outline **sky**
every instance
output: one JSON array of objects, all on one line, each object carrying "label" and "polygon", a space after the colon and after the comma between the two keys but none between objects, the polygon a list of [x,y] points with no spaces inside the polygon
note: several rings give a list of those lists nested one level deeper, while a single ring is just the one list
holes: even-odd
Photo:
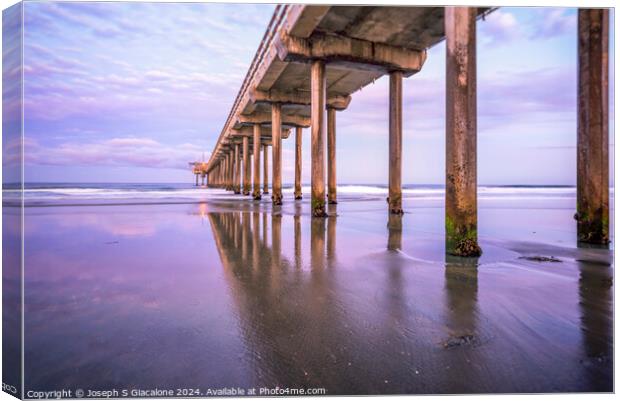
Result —
[{"label": "sky", "polygon": [[[73,3],[36,2],[24,4],[24,95],[25,173],[27,182],[194,182],[187,162],[209,157],[273,11],[274,5],[170,3]],[[477,23],[478,133],[478,181],[480,185],[537,184],[575,185],[577,59],[576,10],[560,8],[501,8]],[[445,175],[445,44],[431,48],[422,71],[403,81],[403,184],[444,184]],[[337,113],[337,170],[339,183],[387,184],[388,168],[388,78],[384,77],[353,95],[349,109]],[[283,180],[286,185],[294,180],[294,134],[283,142]],[[303,130],[303,182],[310,183],[310,129]],[[610,32],[610,89],[613,85],[613,32]],[[613,97],[610,102],[610,117],[614,112]],[[610,126],[610,139],[613,143],[613,122]]]}]

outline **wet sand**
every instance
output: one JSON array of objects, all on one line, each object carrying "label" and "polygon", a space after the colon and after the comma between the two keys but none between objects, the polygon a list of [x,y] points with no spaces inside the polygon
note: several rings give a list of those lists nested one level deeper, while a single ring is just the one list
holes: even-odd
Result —
[{"label": "wet sand", "polygon": [[[484,254],[478,261],[445,257],[443,245],[443,208],[438,200],[405,199],[405,216],[388,220],[385,200],[378,197],[354,201],[343,196],[326,219],[311,219],[309,202],[286,199],[282,207],[273,209],[269,201],[215,199],[201,204],[40,207],[26,208],[25,337],[25,390],[140,388],[187,388],[258,387],[325,388],[328,394],[396,394],[612,391],[613,387],[613,263],[610,249],[577,248],[571,200],[519,199],[481,200],[479,215],[479,235]],[[557,260],[533,260],[540,256]]]}]

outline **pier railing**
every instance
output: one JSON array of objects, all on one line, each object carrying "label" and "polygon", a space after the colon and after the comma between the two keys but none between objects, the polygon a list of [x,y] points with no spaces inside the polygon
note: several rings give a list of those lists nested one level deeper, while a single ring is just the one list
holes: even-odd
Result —
[{"label": "pier railing", "polygon": [[285,16],[288,12],[290,5],[277,5],[270,21],[252,61],[236,97],[232,107],[221,132],[213,152],[210,157],[207,167],[208,172],[213,166],[214,159],[220,146],[222,140],[230,128],[231,124],[238,112],[239,107],[243,98],[255,76],[257,70],[263,57],[270,47],[276,34],[281,27]]}]

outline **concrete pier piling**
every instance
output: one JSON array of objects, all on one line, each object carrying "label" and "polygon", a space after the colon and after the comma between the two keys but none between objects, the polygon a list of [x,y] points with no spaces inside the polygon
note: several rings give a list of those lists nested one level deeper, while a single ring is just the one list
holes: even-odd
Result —
[{"label": "concrete pier piling", "polygon": [[232,172],[233,174],[232,167],[232,156],[229,151],[226,155],[226,189],[227,191],[231,191],[233,190],[232,183]]},{"label": "concrete pier piling", "polygon": [[243,184],[243,195],[250,195],[250,172],[251,174],[249,143],[249,138],[245,135],[242,140],[243,142],[243,167],[244,171]]},{"label": "concrete pier piling", "polygon": [[234,149],[231,148],[231,149],[229,153],[229,190],[234,192],[235,188],[234,176],[235,172],[235,164],[234,153]]},{"label": "concrete pier piling", "polygon": [[237,142],[235,145],[235,161],[234,184],[234,193],[236,194],[240,194],[241,192],[240,178],[241,176],[241,161],[240,154],[239,145]]},{"label": "concrete pier piling", "polygon": [[302,198],[301,178],[302,166],[302,127],[296,127],[295,132],[295,175],[294,192],[294,196],[296,200],[301,200]]},{"label": "concrete pier piling", "polygon": [[399,71],[392,71],[389,76],[389,175],[388,179],[389,185],[388,202],[390,214],[403,214],[402,203],[402,189],[401,185],[402,177],[402,84],[403,73]]},{"label": "concrete pier piling", "polygon": [[579,242],[606,245],[609,241],[609,129],[608,100],[609,92],[608,83],[609,11],[604,9],[579,9],[578,14],[578,118],[577,141],[577,211],[575,215]]},{"label": "concrete pier piling", "polygon": [[321,60],[314,60],[311,65],[311,164],[312,168],[311,175],[311,204],[313,217],[326,217],[325,204],[325,162],[324,158],[325,146],[325,126],[326,84],[325,63]]},{"label": "concrete pier piling", "polygon": [[328,186],[328,204],[337,204],[337,191],[336,168],[336,110],[331,107],[327,107],[327,149],[328,157],[327,164]]},{"label": "concrete pier piling", "polygon": [[282,188],[281,165],[281,139],[282,131],[281,108],[281,104],[277,103],[271,103],[272,117],[272,168],[273,172],[272,185],[272,203],[275,205],[282,205]]},{"label": "concrete pier piling", "polygon": [[264,145],[263,146],[263,155],[264,167],[263,172],[264,170],[263,181],[263,194],[269,194],[268,178],[269,174],[268,169],[268,145],[266,144]]},{"label": "concrete pier piling", "polygon": [[260,164],[261,142],[261,128],[260,124],[254,124],[253,129],[253,182],[253,196],[254,200],[261,200],[261,187],[260,178],[261,174]]},{"label": "concrete pier piling", "polygon": [[227,169],[228,167],[227,158],[228,160],[228,155],[225,155],[222,162],[222,187],[226,190],[228,190],[227,173],[228,173]]},{"label": "concrete pier piling", "polygon": [[478,244],[477,231],[477,140],[476,109],[476,8],[464,7],[446,7],[444,17],[446,40],[446,184],[445,207],[446,252],[453,255],[471,257],[479,256],[482,252]]}]

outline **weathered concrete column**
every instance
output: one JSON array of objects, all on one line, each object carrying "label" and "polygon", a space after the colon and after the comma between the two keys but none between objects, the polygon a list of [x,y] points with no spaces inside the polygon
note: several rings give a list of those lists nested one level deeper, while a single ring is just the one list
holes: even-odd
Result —
[{"label": "weathered concrete column", "polygon": [[221,185],[225,190],[226,184],[226,158],[224,155],[223,157],[220,164],[221,164],[220,170],[221,178]]},{"label": "weathered concrete column", "polygon": [[389,187],[388,202],[390,214],[403,214],[402,205],[402,101],[402,82],[403,74],[399,71],[394,71],[390,73],[389,96]]},{"label": "weathered concrete column", "polygon": [[232,170],[232,154],[228,153],[226,157],[226,189],[229,190],[233,190],[233,189],[232,182],[233,184],[232,175],[233,171]]},{"label": "weathered concrete column", "polygon": [[399,214],[392,214],[390,213],[388,217],[388,225],[387,223],[388,231],[388,237],[387,250],[398,250],[402,249],[402,220],[403,216]]},{"label": "weathered concrete column", "polygon": [[312,168],[311,175],[311,183],[312,191],[311,204],[313,217],[326,217],[325,206],[325,162],[324,158],[325,146],[325,116],[326,94],[326,84],[325,63],[321,60],[314,60],[311,66],[311,164]]},{"label": "weathered concrete column", "polygon": [[296,127],[295,134],[295,175],[294,196],[296,200],[301,200],[302,198],[301,178],[302,164],[302,127]]},{"label": "weathered concrete column", "polygon": [[260,144],[261,136],[261,128],[260,124],[254,124],[253,129],[253,177],[253,196],[254,200],[261,200],[260,171],[260,164],[261,142]]},{"label": "weathered concrete column", "polygon": [[608,82],[609,12],[605,9],[578,9],[578,125],[577,144],[577,212],[574,217],[577,221],[578,240],[585,243],[604,244],[609,243],[609,156],[608,101],[609,93]]},{"label": "weathered concrete column", "polygon": [[234,150],[231,149],[230,153],[229,151],[229,189],[233,192],[235,188],[234,185],[234,169],[235,165],[234,154]]},{"label": "weathered concrete column", "polygon": [[243,138],[243,167],[244,171],[243,188],[243,195],[250,195],[250,160],[249,143],[249,139],[246,135]]},{"label": "weathered concrete column", "polygon": [[268,179],[268,145],[264,144],[266,145],[263,145],[263,160],[264,164],[263,175],[263,194],[269,194]]},{"label": "weathered concrete column", "polygon": [[239,144],[235,144],[235,164],[234,185],[234,193],[237,194],[241,193],[240,181],[241,173],[240,175],[241,167],[241,161],[239,153]]},{"label": "weathered concrete column", "polygon": [[226,169],[227,165],[226,161],[226,155],[224,155],[221,162],[221,184],[224,189],[226,189]]},{"label": "weathered concrete column", "polygon": [[227,153],[225,159],[225,189],[227,190],[231,190],[232,188],[231,172],[230,170],[231,162],[230,164],[231,158],[229,153]]},{"label": "weathered concrete column", "polygon": [[328,158],[327,162],[328,182],[328,202],[331,204],[337,204],[337,194],[336,165],[336,111],[334,108],[328,107],[327,112],[327,148]]},{"label": "weathered concrete column", "polygon": [[282,190],[281,167],[281,105],[278,103],[271,103],[272,113],[272,167],[273,171],[272,188],[272,200],[274,205],[282,205]]},{"label": "weathered concrete column", "polygon": [[445,201],[446,217],[445,227],[446,231],[446,253],[458,256],[479,256],[481,252],[477,237],[477,145],[476,104],[476,7],[445,7],[446,57],[446,197]]}]

